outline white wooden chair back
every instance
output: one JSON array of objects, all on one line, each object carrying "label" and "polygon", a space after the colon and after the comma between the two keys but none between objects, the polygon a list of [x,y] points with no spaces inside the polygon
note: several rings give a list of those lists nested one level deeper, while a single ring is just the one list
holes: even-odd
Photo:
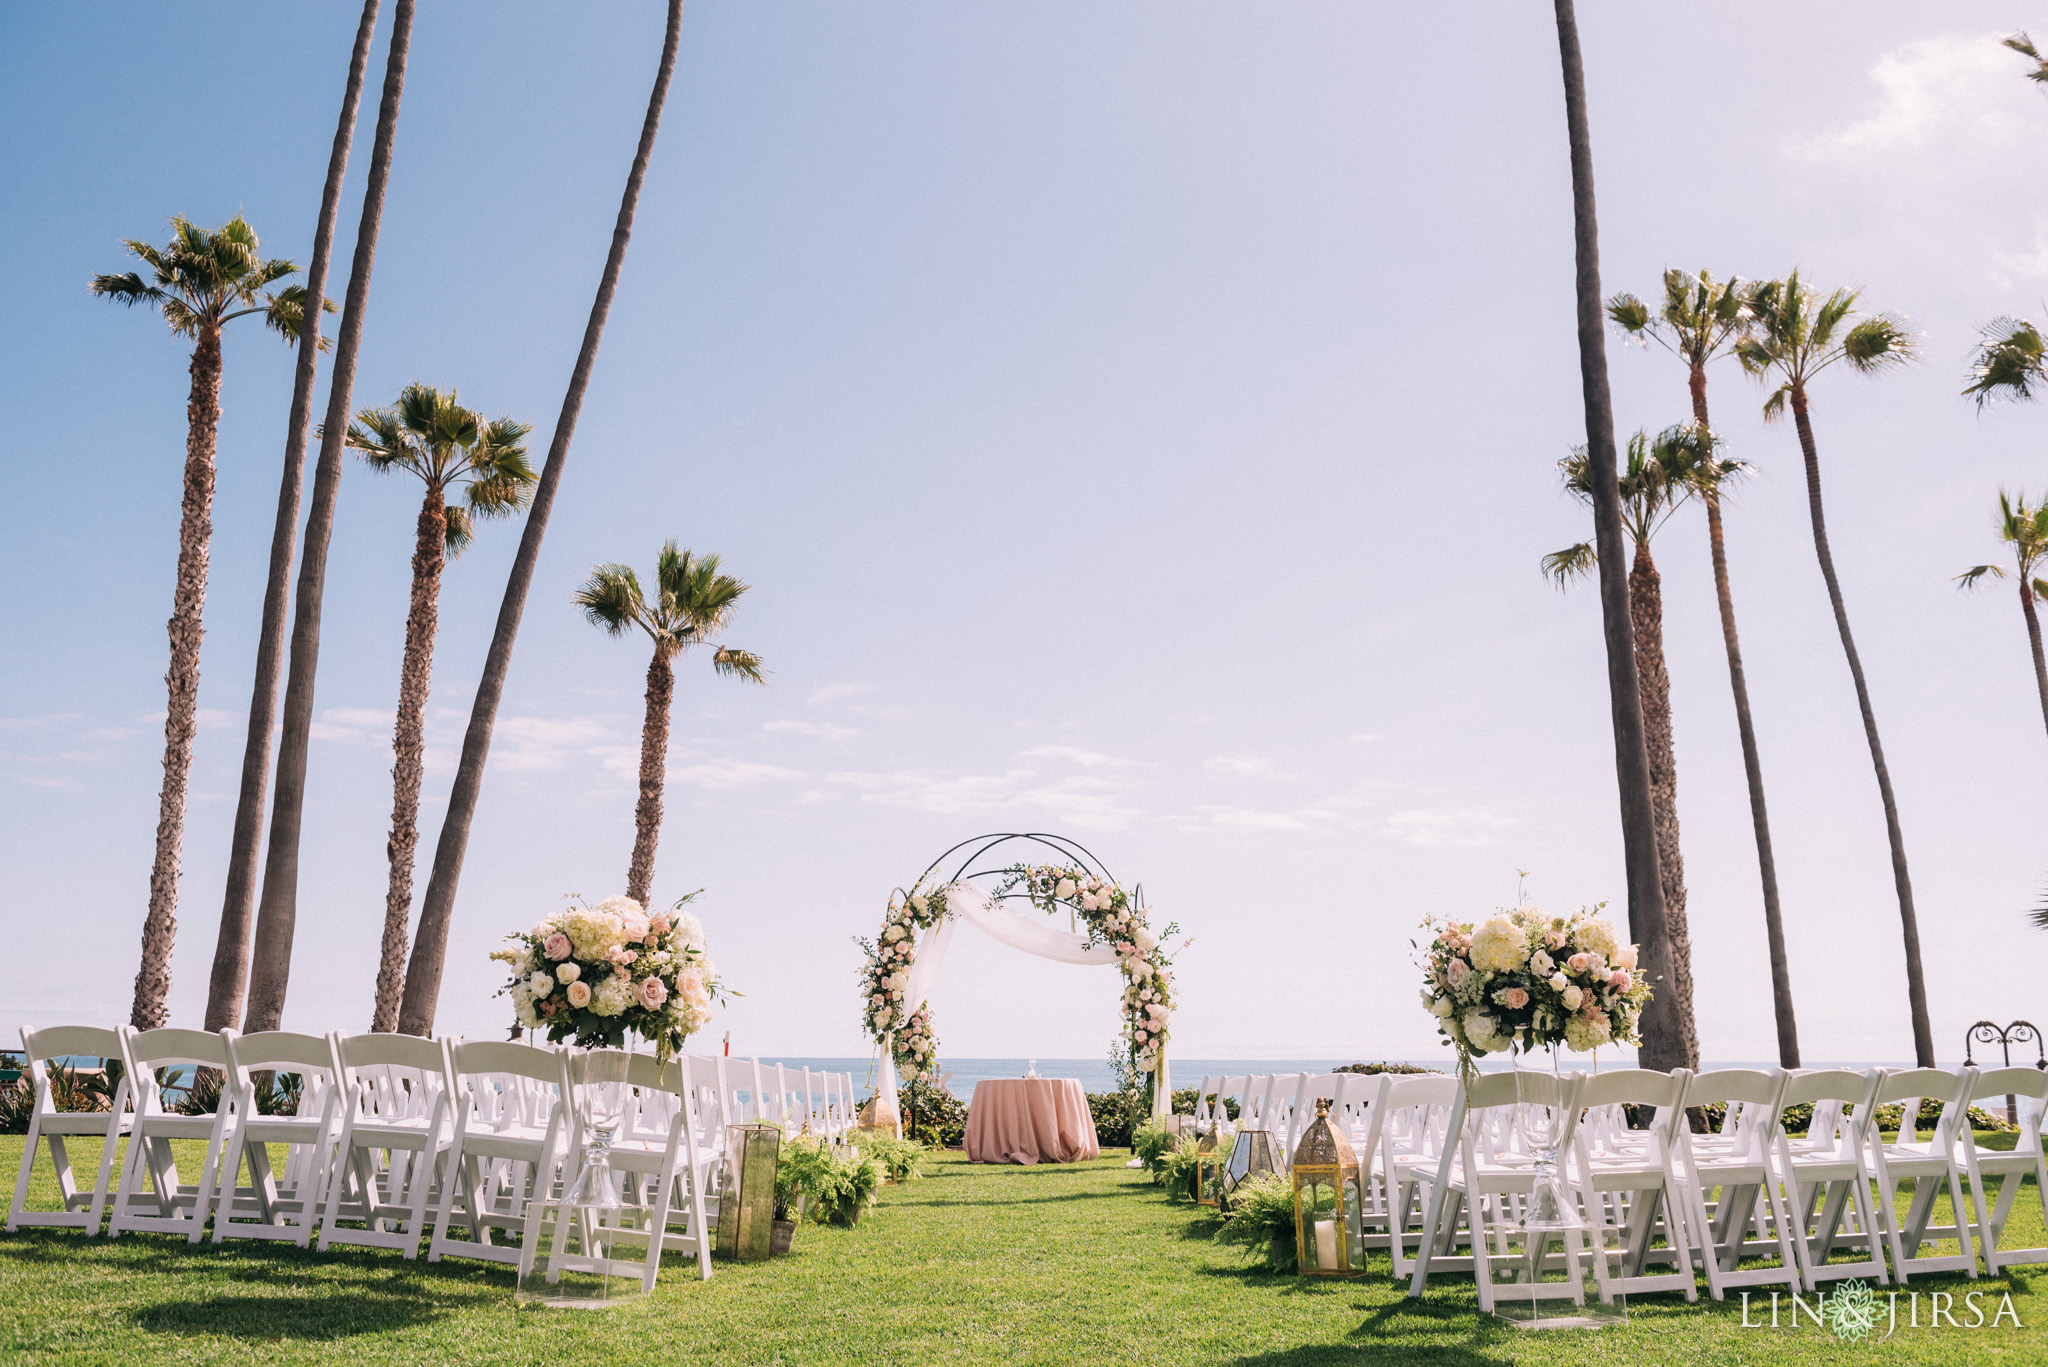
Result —
[{"label": "white wooden chair back", "polygon": [[[1958,1130],[1968,1128],[1966,1116],[1974,1069],[1950,1071],[1917,1069],[1883,1073],[1873,1100],[1868,1149],[1877,1192],[1876,1211],[1887,1242],[1893,1271],[1902,1286],[1915,1274],[1962,1270],[1973,1280],[1978,1274],[1962,1180],[1967,1166]],[[1900,1126],[1893,1140],[1885,1141],[1875,1110],[1895,1104],[1901,1108]],[[1952,1222],[1938,1227],[1931,1223],[1935,1201],[1945,1188],[1951,1200]],[[1940,1111],[1922,1140],[1919,1114],[1923,1100],[1937,1102]],[[1926,1254],[1919,1251],[1928,1241],[1956,1240],[1959,1252]],[[1903,1217],[1896,1208],[1900,1186],[1911,1183],[1912,1197]]]},{"label": "white wooden chair back", "polygon": [[[236,1122],[233,1090],[223,1085],[219,1105],[211,1115],[185,1116],[165,1107],[158,1070],[190,1069],[195,1084],[203,1067],[225,1074],[229,1065],[225,1039],[219,1034],[172,1027],[138,1032],[124,1026],[117,1034],[135,1105],[128,1149],[108,1225],[109,1238],[129,1231],[181,1234],[195,1244],[202,1236],[212,1207],[224,1140]],[[201,1171],[196,1185],[182,1183],[171,1147],[172,1140],[196,1140],[202,1143]]]},{"label": "white wooden chair back", "polygon": [[2010,1266],[2048,1262],[2048,1246],[2010,1247],[2002,1245],[2013,1209],[2028,1177],[2033,1177],[2044,1224],[2048,1224],[2048,1162],[2044,1162],[2042,1131],[2044,1110],[2048,1110],[2048,1072],[2026,1067],[1984,1070],[1974,1077],[1964,1102],[1974,1098],[1988,1104],[2007,1094],[2015,1098],[2020,1128],[2011,1152],[1979,1147],[1973,1127],[1966,1121],[1959,1127],[1975,1210],[1977,1241],[1987,1273],[1995,1277]]},{"label": "white wooden chair back", "polygon": [[[8,1232],[23,1226],[78,1228],[97,1236],[109,1196],[119,1140],[130,1131],[129,1103],[133,1080],[123,1067],[119,1037],[113,1029],[85,1026],[57,1026],[38,1031],[22,1028],[23,1074],[32,1091],[32,1109],[16,1183],[6,1222]],[[121,1075],[105,1112],[59,1111],[50,1074],[60,1058],[101,1058],[103,1068],[119,1068]],[[57,1211],[30,1211],[27,1202],[38,1153],[47,1148],[63,1208]],[[72,1169],[67,1141],[82,1138],[100,1142],[98,1174],[90,1190],[80,1190]]]}]

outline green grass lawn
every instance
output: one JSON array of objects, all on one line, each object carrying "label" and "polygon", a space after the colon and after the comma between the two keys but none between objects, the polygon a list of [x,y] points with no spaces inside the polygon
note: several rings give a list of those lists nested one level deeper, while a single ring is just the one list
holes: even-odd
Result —
[{"label": "green grass lawn", "polygon": [[[2048,1363],[2048,1268],[1983,1282],[1987,1317],[2009,1289],[2024,1329],[1901,1329],[1887,1342],[1851,1347],[1816,1327],[1743,1329],[1740,1303],[1687,1305],[1676,1295],[1632,1298],[1627,1328],[1530,1334],[1479,1316],[1470,1277],[1445,1277],[1419,1302],[1406,1301],[1380,1256],[1363,1282],[1315,1283],[1254,1270],[1208,1237],[1209,1224],[1111,1157],[1086,1165],[1028,1168],[974,1166],[951,1154],[934,1160],[925,1179],[890,1189],[856,1229],[804,1226],[792,1256],[753,1265],[720,1264],[707,1284],[682,1257],[669,1263],[651,1300],[600,1315],[513,1309],[511,1271],[452,1260],[432,1266],[379,1250],[308,1251],[237,1240],[221,1248],[157,1236],[85,1239],[75,1232],[23,1231],[0,1236],[0,1361],[11,1363],[294,1362],[431,1363],[1222,1363],[1669,1365]],[[2031,1188],[2022,1198],[2013,1233],[2028,1243],[2047,1242]],[[0,1137],[0,1173],[14,1173],[23,1140]],[[1961,1275],[1925,1279],[1924,1289],[1961,1293],[1973,1288]]]}]

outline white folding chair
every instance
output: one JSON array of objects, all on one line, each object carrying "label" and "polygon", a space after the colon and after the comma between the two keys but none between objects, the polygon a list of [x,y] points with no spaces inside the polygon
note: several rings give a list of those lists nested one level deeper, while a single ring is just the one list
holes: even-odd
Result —
[{"label": "white folding chair", "polygon": [[[2014,1206],[2027,1177],[2034,1178],[2044,1223],[2048,1223],[2048,1165],[2045,1161],[2041,1131],[2044,1109],[2048,1109],[2048,1074],[2034,1068],[2018,1067],[1982,1071],[1975,1078],[1967,1098],[2012,1095],[2025,1106],[2014,1148],[2010,1152],[1981,1148],[1967,1119],[1960,1126],[1965,1161],[1976,1206],[1978,1239],[1986,1271],[1994,1277],[2010,1266],[2048,1262],[2048,1247],[2010,1249],[2000,1247]],[[1988,1178],[1997,1178],[1997,1197],[1994,1205]]]},{"label": "white folding chair", "polygon": [[1400,1075],[1389,1078],[1378,1103],[1382,1113],[1376,1151],[1378,1186],[1385,1193],[1390,1254],[1396,1281],[1410,1278],[1420,1260],[1407,1256],[1411,1219],[1418,1252],[1426,1213],[1422,1203],[1447,1151],[1455,1153],[1456,1141],[1449,1119],[1460,1111],[1462,1088],[1455,1077],[1436,1075]]},{"label": "white folding chair", "polygon": [[[1727,1069],[1693,1075],[1686,1090],[1687,1107],[1725,1106],[1727,1118],[1720,1134],[1698,1135],[1682,1124],[1676,1133],[1684,1182],[1688,1227],[1713,1299],[1722,1301],[1730,1289],[1781,1284],[1795,1291],[1800,1286],[1800,1262],[1795,1251],[1787,1198],[1775,1176],[1771,1153],[1786,1076],[1783,1072]],[[1741,1267],[1743,1259],[1757,1260],[1775,1254],[1776,1265]]]},{"label": "white folding chair", "polygon": [[[1966,1114],[1972,1070],[1915,1069],[1884,1073],[1873,1106],[1902,1105],[1901,1123],[1895,1139],[1885,1143],[1873,1117],[1869,1142],[1878,1216],[1889,1247],[1893,1269],[1902,1287],[1915,1272],[1965,1271],[1971,1279],[1977,1278],[1977,1261],[1972,1247],[1969,1209],[1963,1196],[1962,1177],[1966,1164],[1958,1128],[1968,1129]],[[1941,1111],[1924,1142],[1920,1137],[1919,1114],[1923,1098],[1940,1103]],[[1950,1197],[1953,1223],[1941,1226],[1930,1225],[1935,1203],[1945,1186]],[[1926,1241],[1957,1239],[1960,1251],[1953,1254],[1921,1254],[1919,1250]],[[1897,1208],[1897,1192],[1904,1182],[1912,1182],[1913,1195],[1903,1222]]]},{"label": "white folding chair", "polygon": [[[496,1041],[448,1043],[446,1085],[454,1112],[454,1131],[443,1172],[441,1204],[434,1221],[428,1256],[429,1263],[451,1255],[517,1265],[522,1250],[493,1242],[492,1230],[523,1230],[529,1201],[540,1202],[552,1195],[563,1154],[563,1057],[555,1048]],[[461,1224],[469,1235],[465,1241],[449,1237],[450,1223]]]},{"label": "white folding chair", "polygon": [[[224,1140],[235,1124],[233,1090],[224,1084],[216,1110],[209,1115],[189,1116],[165,1109],[158,1069],[181,1068],[209,1068],[225,1074],[229,1064],[225,1040],[221,1034],[173,1028],[137,1032],[123,1026],[117,1033],[128,1078],[133,1086],[135,1109],[123,1171],[109,1219],[108,1238],[130,1231],[181,1234],[194,1244],[201,1240],[213,1202]],[[171,1146],[173,1140],[197,1141],[204,1146],[198,1183],[182,1184]]]},{"label": "white folding chair", "polygon": [[[1423,1236],[1409,1281],[1409,1297],[1420,1298],[1431,1271],[1469,1271],[1475,1279],[1481,1313],[1492,1313],[1495,1297],[1487,1225],[1511,1223],[1534,1187],[1535,1172],[1526,1155],[1513,1151],[1505,1136],[1519,1127],[1518,1109],[1525,1105],[1548,1107],[1554,1116],[1560,1176],[1567,1176],[1575,1144],[1583,1074],[1558,1076],[1534,1071],[1510,1071],[1483,1075],[1461,1090],[1436,1172],[1420,1178],[1425,1187]],[[1586,1229],[1566,1230],[1560,1256],[1569,1262],[1589,1256]],[[1581,1280],[1573,1277],[1553,1284],[1538,1284],[1531,1295],[1542,1297],[1579,1294]],[[1585,1191],[1582,1176],[1578,1200],[1589,1223],[1599,1222],[1600,1206]],[[1595,1257],[1592,1264],[1607,1293],[1606,1259]],[[1462,1209],[1466,1255],[1454,1253]]]},{"label": "white folding chair", "polygon": [[[1611,1223],[1624,1228],[1625,1252],[1616,1289],[1626,1294],[1679,1290],[1690,1303],[1698,1298],[1686,1225],[1687,1192],[1681,1175],[1678,1132],[1686,1128],[1685,1098],[1691,1074],[1683,1068],[1670,1073],[1626,1068],[1583,1080],[1576,1104],[1588,1112],[1611,1112],[1597,1139],[1581,1121],[1574,1152],[1588,1200],[1612,1205]],[[1625,1107],[1655,1108],[1655,1116],[1644,1131],[1625,1128]],[[1675,1265],[1669,1272],[1649,1272],[1651,1261]]]},{"label": "white folding chair", "polygon": [[[21,1030],[24,1055],[23,1072],[32,1089],[33,1106],[18,1175],[6,1223],[8,1232],[22,1226],[79,1228],[97,1236],[109,1195],[118,1141],[129,1133],[129,1102],[132,1078],[123,1069],[106,1112],[59,1111],[49,1072],[61,1058],[94,1057],[120,1068],[123,1063],[117,1031],[100,1027],[64,1026],[35,1031]],[[62,1202],[61,1211],[31,1211],[27,1204],[37,1153],[46,1144]],[[92,1137],[101,1143],[97,1178],[90,1191],[79,1191],[72,1169],[66,1140]]]},{"label": "white folding chair", "polygon": [[[447,1081],[448,1064],[445,1043],[392,1032],[331,1037],[345,1089],[336,1152],[324,1203],[319,1248],[324,1252],[333,1244],[394,1248],[411,1260],[428,1234],[430,1209],[440,1189],[442,1158],[452,1142],[452,1111]],[[342,1224],[360,1219],[363,1229]]]},{"label": "white folding chair", "polygon": [[[286,1240],[308,1247],[324,1189],[340,1112],[339,1073],[329,1038],[281,1031],[239,1035],[224,1030],[229,1066],[225,1085],[233,1091],[236,1121],[226,1135],[226,1151],[214,1208],[213,1241],[218,1244],[230,1237]],[[254,1074],[297,1075],[302,1083],[297,1114],[266,1115],[259,1110]],[[285,1145],[286,1163],[282,1180],[270,1163],[268,1145]],[[251,1178],[246,1200],[238,1183],[245,1156]],[[254,1222],[235,1218],[243,1212],[255,1215]]]},{"label": "white folding chair", "polygon": [[[1882,1286],[1890,1283],[1870,1191],[1871,1171],[1867,1152],[1881,1071],[1829,1070],[1791,1074],[1785,1083],[1774,1155],[1775,1177],[1784,1185],[1798,1234],[1793,1247],[1809,1290],[1818,1290],[1819,1280],[1872,1277]],[[1813,1118],[1805,1143],[1795,1144],[1782,1125],[1783,1109],[1802,1104],[1813,1105]],[[1842,1264],[1831,1260],[1837,1248],[1860,1248],[1865,1256]]]}]

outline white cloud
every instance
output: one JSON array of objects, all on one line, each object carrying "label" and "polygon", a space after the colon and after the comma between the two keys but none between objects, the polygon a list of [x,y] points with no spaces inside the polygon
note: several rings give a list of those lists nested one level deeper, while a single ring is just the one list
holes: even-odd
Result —
[{"label": "white cloud", "polygon": [[1476,847],[1494,843],[1495,834],[1515,823],[1481,808],[1431,807],[1393,813],[1386,819],[1381,833],[1391,838],[1423,846]]},{"label": "white cloud", "polygon": [[1226,756],[1215,756],[1203,761],[1203,767],[1209,771],[1247,777],[1278,776],[1279,771],[1273,760],[1264,757]]},{"label": "white cloud", "polygon": [[806,700],[808,705],[817,706],[872,691],[874,686],[868,684],[843,683],[827,685],[813,692]]},{"label": "white cloud", "polygon": [[1122,759],[1102,753],[1065,745],[1041,745],[1019,752],[1020,758],[1053,760],[1086,768],[1119,767],[1139,767],[1137,762]]},{"label": "white cloud", "polygon": [[1865,116],[1830,131],[1789,143],[1787,152],[1808,161],[1866,160],[1937,148],[1947,157],[1960,147],[1983,153],[2025,129],[2036,139],[2048,120],[2038,89],[2024,79],[2025,60],[2001,45],[2001,32],[1949,34],[1909,42],[1879,57],[1868,75],[1879,91],[1876,105]]},{"label": "white cloud", "polygon": [[770,783],[799,782],[810,777],[801,771],[765,764],[726,758],[715,758],[680,767],[671,767],[667,774],[668,782],[691,784],[708,789],[725,790],[755,787]]},{"label": "white cloud", "polygon": [[[629,738],[612,724],[590,717],[550,718],[530,716],[500,717],[494,728],[490,763],[504,771],[525,772],[551,770],[573,765],[588,768],[593,761],[603,771],[615,776],[635,774],[638,762],[638,737]],[[449,724],[449,751],[455,751],[460,729]],[[452,712],[434,719],[446,726],[461,714]],[[440,768],[430,753],[429,768]]]},{"label": "white cloud", "polygon": [[763,724],[762,730],[771,733],[802,735],[828,740],[840,740],[849,739],[860,734],[857,729],[829,723],[817,723],[794,720],[779,720]]}]

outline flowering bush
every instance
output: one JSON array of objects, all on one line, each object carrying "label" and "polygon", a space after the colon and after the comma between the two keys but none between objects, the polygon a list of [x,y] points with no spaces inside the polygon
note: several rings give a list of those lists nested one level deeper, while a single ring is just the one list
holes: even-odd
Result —
[{"label": "flowering bush", "polygon": [[[1113,946],[1127,986],[1122,997],[1124,1040],[1130,1056],[1142,1072],[1153,1073],[1168,1037],[1173,1004],[1171,959],[1148,925],[1147,911],[1112,881],[1072,867],[1016,865],[1007,870],[997,890],[998,897],[1023,887],[1033,904],[1050,913],[1064,908],[1087,924],[1090,942]],[[1168,939],[1178,932],[1178,925],[1169,923],[1162,934]]]},{"label": "flowering bush", "polygon": [[1423,922],[1436,933],[1426,952],[1423,1004],[1437,1019],[1439,1030],[1458,1052],[1461,1075],[1471,1075],[1475,1056],[1517,1048],[1523,1051],[1562,1044],[1579,1053],[1610,1043],[1636,1044],[1639,1014],[1651,995],[1650,983],[1639,973],[1637,946],[1623,945],[1597,908],[1554,917],[1539,907],[1526,906],[1498,913],[1482,924]]},{"label": "flowering bush", "polygon": [[593,907],[576,903],[507,938],[510,946],[490,956],[507,964],[512,978],[500,994],[510,996],[520,1026],[544,1032],[550,1041],[570,1040],[582,1047],[622,1047],[628,1030],[653,1044],[663,1061],[681,1051],[687,1038],[709,1023],[713,1001],[724,995],[701,923],[678,902],[673,910],[650,914],[630,897],[614,896]]},{"label": "flowering bush", "polygon": [[923,894],[915,887],[900,900],[892,894],[884,925],[877,941],[858,940],[866,958],[861,977],[864,1029],[878,1043],[893,1036],[892,1061],[906,1079],[914,1083],[937,1072],[937,1044],[928,1007],[921,1001],[913,1007],[906,1001],[907,979],[915,960],[918,932],[940,923],[949,914],[944,887]]}]

